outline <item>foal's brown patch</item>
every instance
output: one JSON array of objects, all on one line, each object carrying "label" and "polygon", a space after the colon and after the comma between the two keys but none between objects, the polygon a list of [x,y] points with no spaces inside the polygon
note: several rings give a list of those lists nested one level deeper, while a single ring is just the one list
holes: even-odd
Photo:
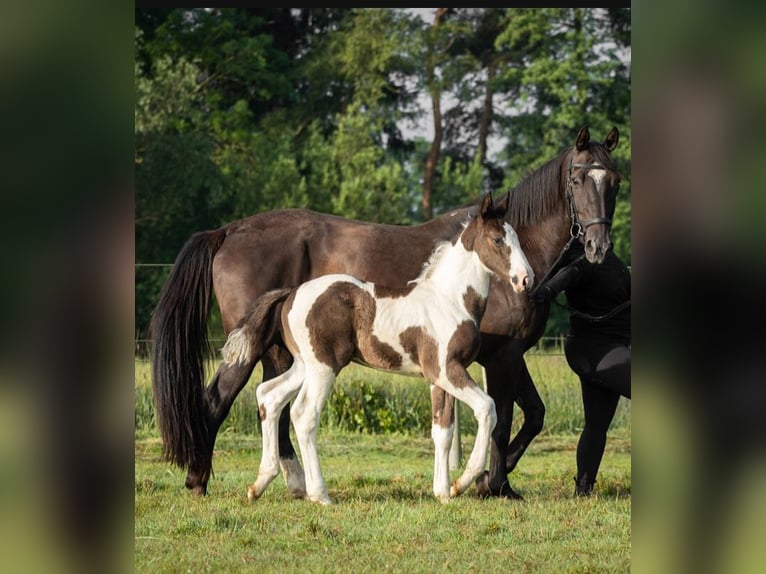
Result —
[{"label": "foal's brown patch", "polygon": [[373,325],[376,314],[376,303],[372,295],[352,283],[339,282],[332,285],[316,299],[306,318],[306,324],[315,356],[323,363],[329,365],[337,373],[350,362],[354,357],[371,366],[388,370],[395,370],[401,366],[402,356],[389,345],[379,340],[372,332]]},{"label": "foal's brown patch", "polygon": [[451,421],[451,414],[453,413],[453,409],[446,409],[446,403],[449,396],[446,392],[442,392],[438,387],[433,387],[431,390],[432,416],[432,424],[435,424],[443,428],[448,428]]},{"label": "foal's brown patch", "polygon": [[438,360],[438,344],[434,338],[430,335],[421,327],[412,326],[406,329],[399,336],[400,342],[405,351],[410,357],[412,361],[420,366],[425,377],[432,381],[438,378],[440,371]]},{"label": "foal's brown patch", "polygon": [[456,387],[461,388],[467,385],[471,379],[467,377],[465,369],[477,356],[480,346],[481,339],[478,326],[474,321],[468,320],[460,324],[451,338],[447,350],[447,375],[449,379]]},{"label": "foal's brown patch", "polygon": [[479,294],[474,288],[469,286],[466,292],[463,296],[464,305],[469,314],[478,322],[484,313],[486,306],[487,299]]}]

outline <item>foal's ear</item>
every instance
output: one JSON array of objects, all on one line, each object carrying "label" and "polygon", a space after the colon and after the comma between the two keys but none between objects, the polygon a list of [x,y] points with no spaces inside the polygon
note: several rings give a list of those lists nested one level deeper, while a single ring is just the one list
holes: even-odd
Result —
[{"label": "foal's ear", "polygon": [[613,127],[607,135],[603,143],[604,147],[611,153],[617,146],[619,139],[619,133],[617,128]]},{"label": "foal's ear", "polygon": [[578,151],[583,151],[587,147],[590,140],[590,135],[588,127],[582,127],[579,131],[576,140],[575,146]]},{"label": "foal's ear", "polygon": [[499,218],[504,218],[508,210],[510,201],[510,189],[502,198],[502,199],[497,202],[494,207],[495,215]]},{"label": "foal's ear", "polygon": [[492,198],[491,191],[483,197],[480,209],[480,213],[481,217],[485,220],[493,216],[494,208],[494,203]]}]

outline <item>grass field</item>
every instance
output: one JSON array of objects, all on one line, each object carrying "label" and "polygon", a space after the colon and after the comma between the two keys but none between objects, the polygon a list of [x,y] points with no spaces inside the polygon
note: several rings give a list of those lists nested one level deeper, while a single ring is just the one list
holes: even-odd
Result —
[{"label": "grass field", "polygon": [[[260,438],[249,416],[249,397],[243,395],[229,425],[218,437],[208,497],[194,497],[183,488],[185,473],[160,460],[161,445],[144,404],[149,383],[145,364],[136,364],[135,568],[139,572],[434,572],[438,571],[567,572],[626,572],[630,570],[631,538],[631,453],[629,404],[622,401],[611,431],[595,495],[588,499],[573,499],[574,451],[581,419],[578,387],[562,356],[530,356],[529,365],[547,408],[546,430],[534,441],[511,478],[512,485],[525,497],[525,501],[477,500],[474,488],[443,506],[431,494],[433,449],[429,434],[416,426],[409,432],[350,432],[340,418],[324,420],[319,432],[320,461],[334,506],[324,507],[289,498],[282,477],[277,478],[258,501],[249,502],[245,487],[255,479],[260,456]],[[422,382],[349,367],[335,385],[339,395],[350,395],[358,378],[372,380],[365,392],[374,394],[379,385],[425,389],[427,409],[427,385]],[[463,453],[469,452],[473,444],[470,410],[461,409]],[[408,409],[421,408],[417,393],[407,398]],[[391,412],[402,405],[388,401]]]}]

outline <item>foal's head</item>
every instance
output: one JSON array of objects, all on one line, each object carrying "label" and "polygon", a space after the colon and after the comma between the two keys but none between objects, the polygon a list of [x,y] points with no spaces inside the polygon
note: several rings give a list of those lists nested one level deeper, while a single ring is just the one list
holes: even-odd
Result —
[{"label": "foal's head", "polygon": [[521,292],[532,287],[534,279],[534,273],[522,249],[516,232],[504,218],[508,207],[510,192],[500,201],[495,204],[490,193],[483,198],[478,215],[469,222],[462,236],[463,245],[466,249],[475,251],[484,266],[503,281],[509,283],[516,292]]}]

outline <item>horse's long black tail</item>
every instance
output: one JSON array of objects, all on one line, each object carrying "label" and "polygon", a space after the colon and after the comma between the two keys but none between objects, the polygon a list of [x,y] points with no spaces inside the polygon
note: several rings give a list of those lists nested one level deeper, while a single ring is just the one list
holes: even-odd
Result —
[{"label": "horse's long black tail", "polygon": [[183,468],[197,465],[208,450],[209,437],[204,395],[205,387],[205,360],[211,350],[207,335],[207,327],[212,295],[212,262],[226,235],[223,229],[195,233],[185,244],[178,255],[169,277],[163,287],[151,320],[153,392],[156,416],[163,443],[163,458]]}]

